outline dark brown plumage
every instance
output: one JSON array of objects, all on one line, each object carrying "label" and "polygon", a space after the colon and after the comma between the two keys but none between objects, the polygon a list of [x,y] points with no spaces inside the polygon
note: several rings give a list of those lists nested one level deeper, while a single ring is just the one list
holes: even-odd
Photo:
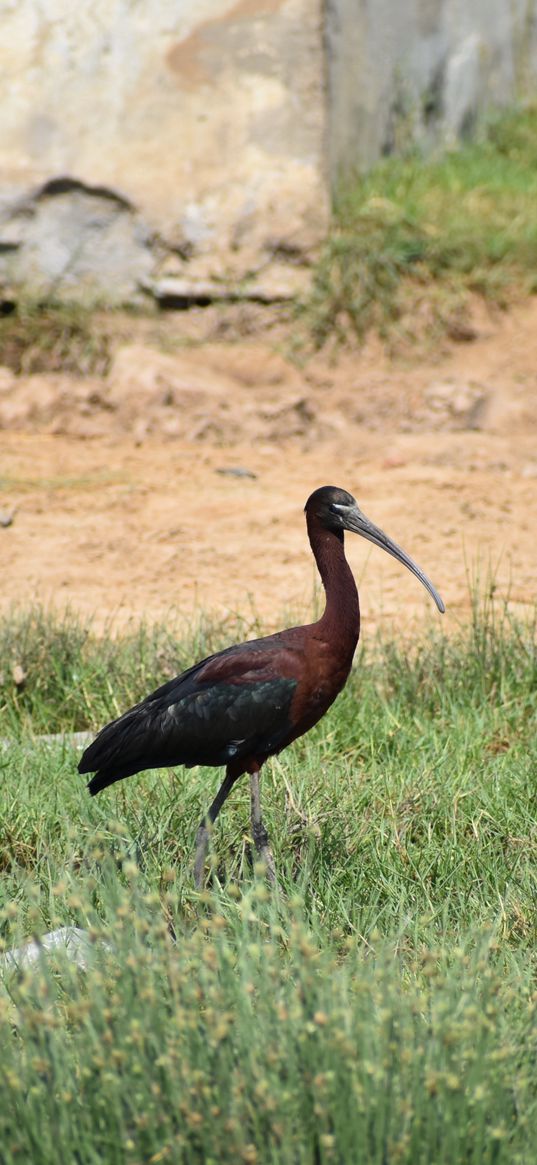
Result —
[{"label": "dark brown plumage", "polygon": [[274,867],[260,813],[258,775],[264,762],[307,731],[324,715],[346,682],[359,636],[360,622],[358,591],[344,552],[344,530],[358,533],[387,551],[409,568],[428,589],[442,613],[445,607],[434,587],[413,560],[362,514],[351,494],[336,487],[321,487],[309,497],[305,509],[309,539],[327,596],[324,615],[314,624],[297,627],[228,648],[202,661],[161,687],[103,729],[81,757],[79,772],[95,774],[87,786],[93,795],[113,783],[142,770],[179,765],[226,766],[225,778],[198,832],[195,871],[196,885],[201,886],[210,829],[235,781],[245,772],[251,776],[253,834],[258,850],[267,860],[269,875],[274,876]]}]

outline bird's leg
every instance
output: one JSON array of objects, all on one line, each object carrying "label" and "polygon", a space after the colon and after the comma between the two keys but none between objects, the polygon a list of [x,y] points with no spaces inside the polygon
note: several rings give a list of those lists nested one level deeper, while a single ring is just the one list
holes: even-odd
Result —
[{"label": "bird's leg", "polygon": [[228,765],[225,777],[208,812],[199,825],[196,838],[196,850],[194,868],[194,880],[196,889],[200,890],[203,886],[205,864],[209,842],[210,830],[216,819],[220,810],[231,790],[239,774],[232,771]]},{"label": "bird's leg", "polygon": [[259,774],[260,766],[254,763],[251,767],[250,776],[251,804],[251,822],[253,839],[257,851],[266,867],[268,881],[273,884],[277,884],[274,860],[267,832],[262,819],[259,782]]}]

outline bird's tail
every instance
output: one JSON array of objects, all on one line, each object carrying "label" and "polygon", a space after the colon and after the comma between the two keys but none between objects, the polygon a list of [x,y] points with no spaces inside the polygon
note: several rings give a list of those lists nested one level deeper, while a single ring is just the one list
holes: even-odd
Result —
[{"label": "bird's tail", "polygon": [[[133,774],[140,770],[131,768],[125,771],[101,769],[97,771],[88,783],[87,787],[91,795],[94,796],[103,789]],[[79,771],[86,771],[79,767]]]},{"label": "bird's tail", "polygon": [[150,761],[144,754],[145,750],[140,748],[140,736],[137,730],[137,719],[130,711],[117,720],[105,726],[84,752],[77,767],[80,774],[95,773],[88,785],[89,792],[94,795],[108,786],[150,766]]}]

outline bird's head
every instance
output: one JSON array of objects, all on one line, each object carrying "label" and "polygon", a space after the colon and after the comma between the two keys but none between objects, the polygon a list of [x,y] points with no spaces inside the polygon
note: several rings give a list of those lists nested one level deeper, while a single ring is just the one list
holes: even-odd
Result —
[{"label": "bird's head", "polygon": [[332,486],[324,486],[314,491],[307,500],[305,508],[306,516],[325,529],[340,535],[346,530],[360,535],[386,551],[410,570],[421,582],[432,596],[440,612],[444,614],[445,606],[438,592],[429,579],[412,558],[387,535],[364,515],[353,496],[343,489]]}]

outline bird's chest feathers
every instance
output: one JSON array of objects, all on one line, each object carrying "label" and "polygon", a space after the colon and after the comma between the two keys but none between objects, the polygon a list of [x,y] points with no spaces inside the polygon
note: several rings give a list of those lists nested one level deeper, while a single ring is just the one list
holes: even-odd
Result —
[{"label": "bird's chest feathers", "polygon": [[314,723],[331,704],[343,687],[348,676],[352,660],[352,654],[334,651],[333,645],[318,639],[311,646],[307,654],[307,663],[302,680],[299,684],[295,699],[295,715],[299,718],[305,717],[309,723]]}]

